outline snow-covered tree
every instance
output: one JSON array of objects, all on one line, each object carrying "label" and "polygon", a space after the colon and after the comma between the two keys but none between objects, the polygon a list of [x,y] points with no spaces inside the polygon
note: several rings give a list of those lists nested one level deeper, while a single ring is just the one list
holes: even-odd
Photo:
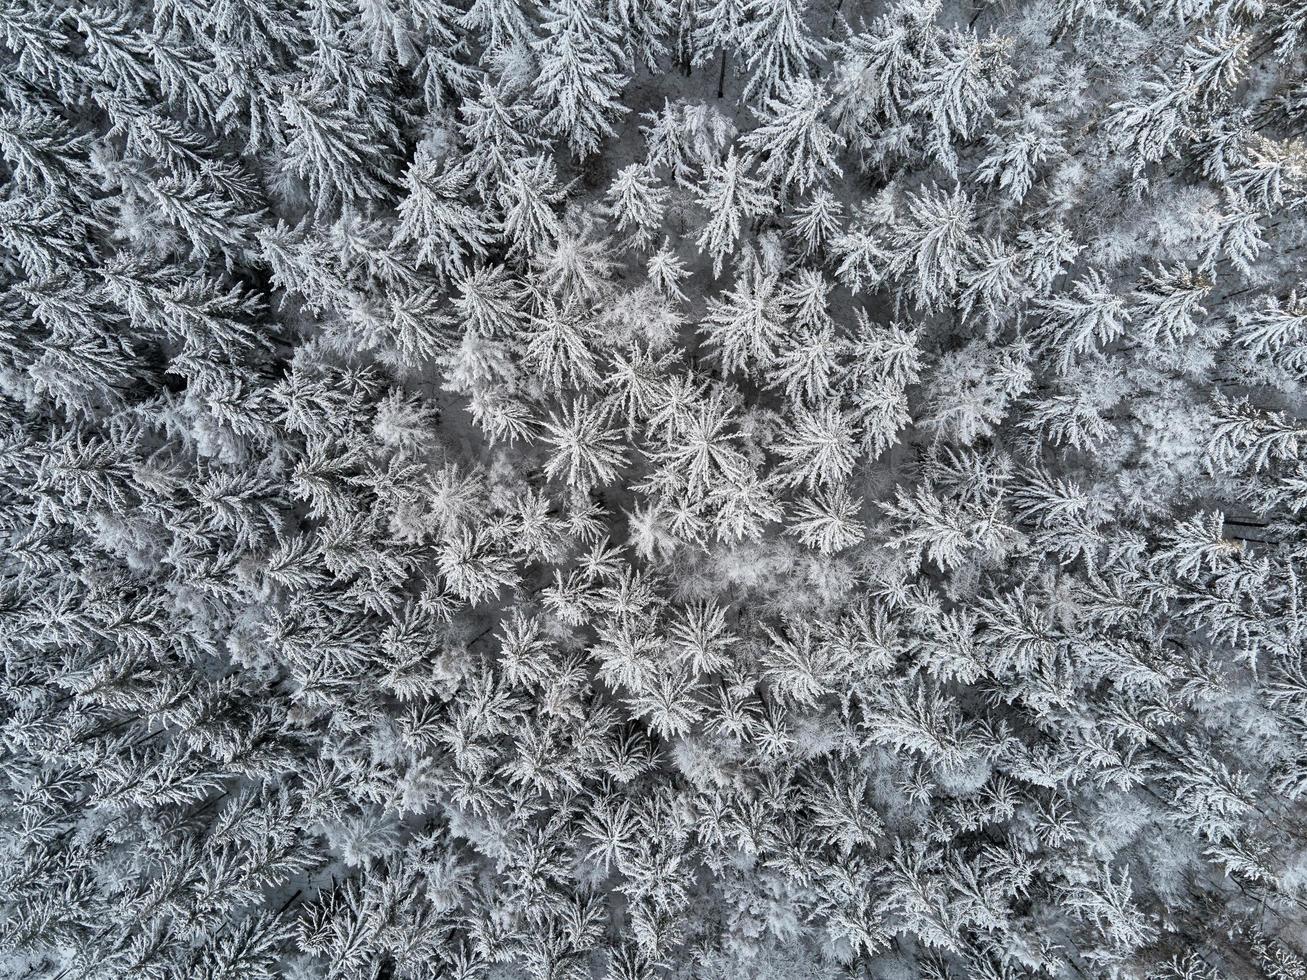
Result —
[{"label": "snow-covered tree", "polygon": [[781,86],[797,79],[807,78],[823,57],[825,45],[809,31],[806,19],[808,10],[806,0],[750,0],[746,10],[748,19],[743,30],[742,47],[747,54],[747,70],[749,77],[745,87],[744,101],[755,104],[762,103]]},{"label": "snow-covered tree", "polygon": [[763,159],[759,172],[763,180],[779,186],[783,196],[793,189],[801,193],[812,186],[840,176],[842,172],[835,158],[836,137],[823,118],[829,101],[821,86],[806,78],[797,78],[777,86],[777,94],[765,101],[763,122],[743,138],[743,144]]},{"label": "snow-covered tree", "polygon": [[558,416],[551,416],[544,428],[547,433],[546,440],[555,448],[545,471],[550,477],[564,475],[570,485],[584,491],[594,485],[612,482],[617,474],[617,468],[625,462],[620,431],[606,428],[607,414],[601,407],[593,407],[582,402],[574,402]]},{"label": "snow-covered tree", "polygon": [[762,181],[750,175],[748,163],[731,149],[720,165],[709,165],[705,170],[704,179],[698,190],[698,201],[709,217],[696,241],[698,247],[712,256],[714,277],[720,275],[725,260],[740,239],[744,223],[766,212],[772,206],[772,199]]},{"label": "snow-covered tree", "polygon": [[565,140],[575,155],[582,157],[597,152],[603,139],[615,135],[614,123],[627,109],[619,100],[628,78],[619,71],[622,58],[619,28],[602,16],[594,0],[552,0],[544,9],[540,36],[532,45],[539,59],[539,70],[532,87],[544,111],[542,125],[546,131]]},{"label": "snow-covered tree", "polygon": [[653,173],[646,167],[639,164],[631,164],[618,172],[606,195],[610,215],[616,219],[618,232],[627,232],[629,240],[634,247],[644,248],[655,239],[666,208],[668,189],[659,186]]},{"label": "snow-covered tree", "polygon": [[1307,606],[1307,313],[1299,269],[1307,231],[1303,1],[1019,2],[948,9],[936,0],[862,4],[769,0],[157,0],[136,4],[9,1],[0,12],[0,976],[20,978],[436,978],[1127,977],[1154,980],[1303,977]]}]

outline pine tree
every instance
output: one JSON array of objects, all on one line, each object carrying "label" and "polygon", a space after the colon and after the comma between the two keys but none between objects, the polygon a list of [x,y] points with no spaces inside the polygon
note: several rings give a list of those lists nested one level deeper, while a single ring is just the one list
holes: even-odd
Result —
[{"label": "pine tree", "polygon": [[592,348],[598,338],[596,328],[579,315],[576,306],[560,306],[551,302],[532,323],[523,345],[524,359],[538,374],[548,390],[558,392],[566,388],[585,390],[596,384],[599,379],[596,355]]},{"label": "pine tree", "polygon": [[[460,103],[477,87],[478,73],[468,62],[469,52],[462,28],[464,17],[457,6],[444,0],[424,0],[419,4],[410,4],[412,20],[421,32],[422,45],[414,64],[415,73],[422,81],[423,101],[429,110],[438,111]],[[400,54],[409,47],[407,39],[389,24],[386,31],[389,40],[373,41],[373,54],[385,49],[392,40]],[[402,58],[403,63],[408,64],[410,58]]]},{"label": "pine tree", "polygon": [[735,155],[733,148],[719,166],[711,165],[705,170],[704,179],[698,192],[698,201],[709,216],[696,241],[699,248],[713,256],[713,277],[719,276],[725,259],[740,238],[743,222],[766,212],[772,205],[772,200],[761,181],[749,176],[747,163]]},{"label": "pine tree", "polygon": [[807,257],[824,252],[841,231],[841,219],[843,215],[843,205],[827,189],[819,189],[812,194],[809,200],[795,208],[792,232],[800,246],[802,257]]},{"label": "pine tree", "polygon": [[784,335],[778,284],[774,278],[755,270],[751,275],[739,277],[723,299],[710,299],[703,328],[706,337],[705,344],[713,349],[717,359],[726,372],[742,371],[746,373],[770,366],[776,355],[777,346]]},{"label": "pine tree", "polygon": [[892,547],[912,549],[945,570],[960,566],[973,551],[994,549],[1001,546],[1006,527],[996,509],[943,499],[927,488],[920,488],[910,496],[901,490],[897,492],[895,502],[885,508],[898,522],[901,529],[892,539]]},{"label": "pine tree", "polygon": [[805,78],[799,78],[776,86],[778,94],[766,100],[764,121],[744,138],[744,145],[764,156],[760,169],[760,178],[779,187],[783,199],[791,189],[801,192],[842,174],[833,152],[836,142],[835,136],[823,119],[829,100],[819,85]]},{"label": "pine tree", "polygon": [[902,278],[912,277],[903,288],[913,297],[918,305],[929,309],[944,303],[957,290],[972,248],[971,227],[975,215],[973,203],[959,187],[947,196],[934,186],[908,198],[905,215],[892,227],[893,252],[889,258],[888,267],[891,273]]},{"label": "pine tree", "polygon": [[863,540],[865,529],[858,517],[858,507],[843,486],[831,491],[820,491],[814,496],[801,498],[793,513],[793,521],[786,532],[795,536],[807,546],[816,548],[827,555],[852,547]]},{"label": "pine tree", "polygon": [[824,45],[810,34],[805,22],[807,7],[803,0],[751,0],[747,6],[748,21],[744,31],[742,48],[747,54],[747,68],[749,75],[743,97],[745,103],[760,104],[776,93],[778,87],[795,80],[807,78],[824,55]]},{"label": "pine tree", "polygon": [[651,167],[668,166],[677,185],[688,186],[693,182],[694,171],[718,164],[736,134],[736,128],[730,119],[713,106],[666,100],[661,110],[650,110],[640,116],[650,124],[641,128],[647,144],[646,162]]},{"label": "pine tree", "polygon": [[310,88],[287,92],[279,110],[289,132],[283,164],[287,172],[304,181],[314,207],[321,210],[330,210],[340,205],[385,200],[390,197],[392,182],[385,150],[389,143],[388,134],[381,134],[383,155],[378,156],[378,135],[365,135],[366,128],[360,119],[328,94]]},{"label": "pine tree", "polygon": [[724,97],[725,78],[732,53],[738,49],[745,36],[748,11],[747,0],[695,0],[694,17],[694,29],[692,39],[692,60],[697,65],[704,65],[716,54],[719,59],[716,97],[720,99]]},{"label": "pine tree", "polygon": [[1144,270],[1141,276],[1140,287],[1134,295],[1136,307],[1135,318],[1147,344],[1174,349],[1199,329],[1195,317],[1201,317],[1207,312],[1199,303],[1212,287],[1211,282],[1182,267],[1169,269]]},{"label": "pine tree", "polygon": [[508,49],[516,45],[528,43],[534,34],[526,11],[513,0],[472,0],[459,22],[465,29],[476,31],[487,49]]},{"label": "pine tree", "polygon": [[1092,270],[1072,287],[1073,296],[1052,298],[1040,304],[1048,317],[1044,330],[1048,338],[1050,349],[1064,374],[1079,357],[1119,338],[1132,318],[1123,300],[1115,296],[1103,275],[1097,270]]},{"label": "pine tree", "polygon": [[931,122],[927,139],[930,151],[952,175],[957,175],[953,141],[969,139],[977,126],[992,110],[991,105],[1009,81],[1012,73],[1005,63],[1005,47],[1001,41],[982,41],[968,33],[953,33],[942,38],[937,57],[927,62],[914,91],[913,111],[928,115]]},{"label": "pine tree", "polygon": [[617,231],[624,232],[631,228],[628,239],[633,247],[643,249],[652,242],[662,221],[668,195],[667,189],[657,185],[651,170],[639,164],[631,164],[618,172],[606,195],[611,216],[617,219]]},{"label": "pine tree", "polygon": [[782,457],[787,478],[795,483],[801,483],[810,488],[837,486],[852,472],[855,458],[854,428],[851,420],[829,402],[814,410],[802,409],[796,413],[793,432],[785,441],[777,444],[774,449]]},{"label": "pine tree", "polygon": [[601,16],[594,7],[594,0],[554,0],[545,9],[541,36],[532,44],[540,59],[540,71],[533,85],[534,91],[544,110],[541,124],[547,132],[565,139],[574,154],[580,159],[598,151],[601,141],[616,134],[613,124],[626,110],[618,99],[628,79],[618,71],[622,56],[617,28]]},{"label": "pine tree", "polygon": [[503,223],[504,234],[510,243],[510,254],[525,252],[528,256],[542,253],[562,233],[562,225],[553,207],[565,199],[570,188],[557,186],[557,172],[552,160],[547,157],[535,157],[515,162],[503,183],[498,188],[497,199],[504,212]]},{"label": "pine tree", "polygon": [[653,0],[649,3],[638,0],[608,0],[607,20],[614,24],[628,51],[628,60],[633,67],[642,63],[649,72],[657,72],[659,65],[659,60],[669,52],[662,39],[670,30],[674,16],[674,7],[671,0]]},{"label": "pine tree", "polygon": [[444,169],[442,173],[435,159],[419,156],[411,165],[405,180],[406,195],[398,207],[400,219],[393,238],[396,243],[415,245],[417,262],[435,268],[442,277],[455,277],[461,274],[468,263],[485,258],[492,236],[481,215],[461,202],[460,197],[466,186],[466,176],[457,170]]},{"label": "pine tree", "polygon": [[[10,2],[0,17],[0,482],[4,546],[0,564],[0,942],[8,974],[46,977],[811,976],[845,972],[934,977],[1300,975],[1299,804],[1307,789],[1307,667],[1303,660],[1304,312],[1296,273],[1305,227],[1303,0],[1168,0],[1123,11],[1093,0],[986,7],[964,28],[934,0],[900,0],[877,12],[783,0],[468,0],[152,0],[151,5]],[[729,112],[720,99],[732,69],[748,80]]]},{"label": "pine tree", "polygon": [[610,483],[616,478],[618,468],[625,464],[620,431],[606,428],[607,414],[603,409],[575,401],[559,415],[552,414],[544,427],[547,433],[546,440],[556,449],[544,471],[551,478],[565,473],[569,485],[583,491],[589,490],[592,486]]},{"label": "pine tree", "polygon": [[539,126],[539,113],[533,106],[512,96],[503,83],[494,84],[484,78],[477,96],[465,99],[459,104],[460,134],[467,146],[466,166],[473,173],[475,185],[483,198],[492,199],[499,184],[507,179],[518,161],[535,157],[543,148],[543,141],[535,135]]}]

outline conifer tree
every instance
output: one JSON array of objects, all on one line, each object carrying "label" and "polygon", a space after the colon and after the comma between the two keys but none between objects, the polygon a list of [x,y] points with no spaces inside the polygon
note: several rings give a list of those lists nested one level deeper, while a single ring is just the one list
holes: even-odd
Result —
[{"label": "conifer tree", "polygon": [[776,93],[778,87],[795,80],[807,78],[824,54],[824,45],[811,34],[806,23],[807,6],[804,0],[751,0],[747,7],[748,23],[743,34],[743,48],[747,53],[748,80],[745,87],[744,100],[757,105]]},{"label": "conifer tree", "polygon": [[542,125],[546,131],[565,140],[574,154],[581,158],[598,151],[602,139],[615,135],[614,122],[627,110],[618,99],[628,79],[618,70],[622,59],[619,29],[601,15],[593,0],[553,0],[544,10],[540,37],[532,44],[540,60],[540,70],[532,87],[543,109]]},{"label": "conifer tree", "polygon": [[719,166],[708,166],[698,194],[699,203],[710,216],[697,240],[698,247],[713,256],[713,276],[719,276],[726,257],[740,238],[744,222],[763,213],[771,204],[771,198],[762,183],[749,175],[747,162],[736,155],[733,148]]},{"label": "conifer tree", "polygon": [[1307,694],[1303,512],[1307,512],[1307,315],[1299,269],[1307,235],[1302,1],[1106,5],[1094,0],[947,9],[934,0],[868,5],[772,0],[228,0],[42,4],[11,0],[0,14],[0,976],[78,978],[788,977],[1301,978]]}]

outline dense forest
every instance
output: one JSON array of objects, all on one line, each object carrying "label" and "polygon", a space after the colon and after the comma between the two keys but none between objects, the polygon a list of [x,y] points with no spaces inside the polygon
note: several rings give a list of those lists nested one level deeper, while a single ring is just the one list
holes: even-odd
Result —
[{"label": "dense forest", "polygon": [[18,980],[1215,980],[1307,978],[1307,321],[1307,0],[0,0],[0,975]]}]

